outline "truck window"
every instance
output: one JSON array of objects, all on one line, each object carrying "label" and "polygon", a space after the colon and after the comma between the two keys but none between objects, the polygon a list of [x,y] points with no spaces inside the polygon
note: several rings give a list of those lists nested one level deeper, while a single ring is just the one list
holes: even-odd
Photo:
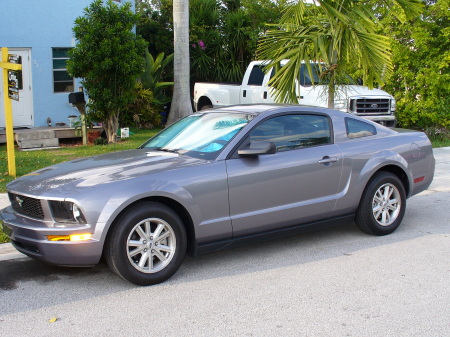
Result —
[{"label": "truck window", "polygon": [[[307,69],[305,64],[302,64],[300,70],[300,82],[302,86],[312,86],[313,82]],[[313,79],[314,79],[314,84],[318,84],[321,82],[318,74],[319,70],[317,65],[311,64]],[[320,83],[323,84],[325,83]]]},{"label": "truck window", "polygon": [[262,86],[263,80],[265,75],[262,69],[263,69],[263,66],[258,65],[254,65],[249,76],[248,85],[251,85]]}]

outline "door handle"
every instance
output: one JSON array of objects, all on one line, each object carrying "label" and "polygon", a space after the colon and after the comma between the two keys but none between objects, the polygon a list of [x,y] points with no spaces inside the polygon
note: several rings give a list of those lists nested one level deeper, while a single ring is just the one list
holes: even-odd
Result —
[{"label": "door handle", "polygon": [[335,157],[325,156],[320,160],[319,161],[320,164],[325,164],[326,166],[326,164],[330,165],[331,163],[338,162],[339,160],[339,158]]},{"label": "door handle", "polygon": [[246,97],[246,90],[243,90],[243,97]]},{"label": "door handle", "polygon": [[263,95],[263,99],[267,99],[267,91],[264,91]]}]

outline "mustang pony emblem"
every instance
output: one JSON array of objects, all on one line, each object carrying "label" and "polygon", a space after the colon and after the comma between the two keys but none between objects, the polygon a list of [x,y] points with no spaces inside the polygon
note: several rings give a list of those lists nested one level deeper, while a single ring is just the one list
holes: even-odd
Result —
[{"label": "mustang pony emblem", "polygon": [[19,206],[22,207],[24,200],[25,199],[23,199],[18,196],[16,196],[15,199]]}]

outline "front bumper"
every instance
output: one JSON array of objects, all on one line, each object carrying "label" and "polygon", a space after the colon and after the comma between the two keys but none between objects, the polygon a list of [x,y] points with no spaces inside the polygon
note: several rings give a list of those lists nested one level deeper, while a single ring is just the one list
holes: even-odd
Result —
[{"label": "front bumper", "polygon": [[101,257],[103,245],[97,240],[93,239],[86,241],[79,242],[65,241],[48,241],[47,235],[67,235],[87,233],[92,228],[88,225],[73,227],[56,228],[46,226],[40,221],[20,216],[14,213],[10,206],[0,211],[0,218],[3,222],[3,232],[9,236],[14,247],[19,251],[33,258],[52,264],[70,266],[87,266],[97,264]]},{"label": "front bumper", "polygon": [[381,115],[373,116],[367,115],[355,114],[355,115],[369,120],[380,124],[386,126],[391,127],[395,127],[396,123],[396,117],[393,115]]}]

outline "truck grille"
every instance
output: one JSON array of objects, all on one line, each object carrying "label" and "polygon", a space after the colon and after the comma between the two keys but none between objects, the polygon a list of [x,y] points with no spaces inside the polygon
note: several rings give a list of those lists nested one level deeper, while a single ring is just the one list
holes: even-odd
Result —
[{"label": "truck grille", "polygon": [[386,114],[390,113],[390,99],[382,98],[361,98],[357,99],[350,99],[350,111],[360,114]]},{"label": "truck grille", "polygon": [[38,199],[11,193],[9,193],[9,197],[12,206],[15,211],[20,214],[34,218],[39,219],[44,219],[44,214],[40,199]]}]

